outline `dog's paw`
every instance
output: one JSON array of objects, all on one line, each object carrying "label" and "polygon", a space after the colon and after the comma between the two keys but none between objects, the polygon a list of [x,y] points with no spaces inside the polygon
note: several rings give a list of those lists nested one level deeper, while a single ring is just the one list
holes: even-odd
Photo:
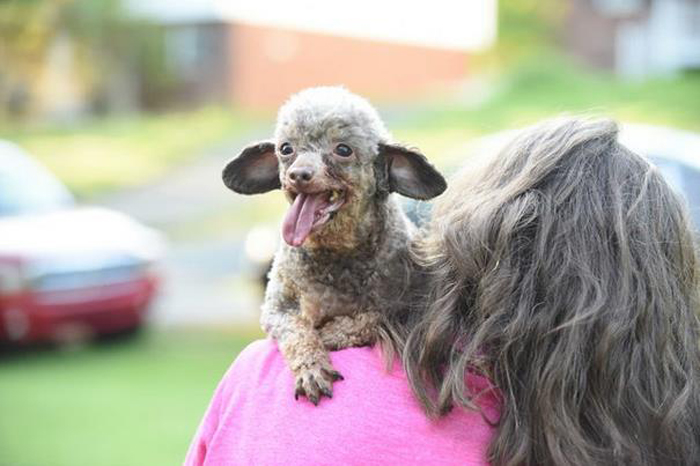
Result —
[{"label": "dog's paw", "polygon": [[297,371],[296,375],[295,400],[304,395],[313,405],[318,405],[322,395],[332,399],[332,386],[334,381],[343,380],[343,376],[337,371],[332,366],[329,362],[315,363],[308,366]]}]

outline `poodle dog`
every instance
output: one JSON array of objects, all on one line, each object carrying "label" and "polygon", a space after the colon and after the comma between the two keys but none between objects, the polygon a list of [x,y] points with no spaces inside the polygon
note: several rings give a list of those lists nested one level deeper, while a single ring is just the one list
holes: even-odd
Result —
[{"label": "poodle dog", "polygon": [[372,344],[376,341],[383,317],[406,308],[412,266],[409,254],[409,245],[414,229],[391,193],[395,192],[414,199],[427,200],[441,194],[446,188],[445,179],[420,152],[393,143],[377,112],[368,101],[340,87],[317,87],[294,94],[280,109],[273,140],[255,143],[247,147],[224,167],[223,178],[226,187],[243,194],[258,194],[281,188],[291,205],[283,220],[282,233],[284,241],[274,258],[261,315],[262,327],[277,343],[296,379],[295,397],[304,396],[316,406],[323,395],[332,397],[332,383],[343,378],[331,365],[328,350]]}]

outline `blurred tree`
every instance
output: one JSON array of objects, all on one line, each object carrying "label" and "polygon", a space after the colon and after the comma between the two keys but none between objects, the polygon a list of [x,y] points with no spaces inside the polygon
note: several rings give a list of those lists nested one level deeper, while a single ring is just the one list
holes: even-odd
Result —
[{"label": "blurred tree", "polygon": [[567,2],[559,0],[500,0],[498,19],[499,29],[498,40],[501,53],[509,56],[525,54],[534,49],[546,47],[550,47],[555,44],[560,26],[564,17]]},{"label": "blurred tree", "polygon": [[48,2],[37,0],[18,1],[14,0],[1,0],[0,5],[0,110],[16,115],[23,113],[28,110],[29,95],[36,87],[39,74],[44,61],[45,52],[53,39],[58,22],[58,12],[65,5],[65,1]]},{"label": "blurred tree", "polygon": [[530,60],[545,51],[556,47],[560,30],[568,2],[559,0],[498,0],[498,31],[496,45],[476,60],[478,64],[486,68],[495,67],[500,70],[505,66]]},{"label": "blurred tree", "polygon": [[[124,11],[120,0],[0,0],[0,116],[13,117],[27,115],[32,116],[42,111],[41,102],[42,89],[53,87],[53,92],[62,92],[62,86],[55,81],[62,79],[74,80],[70,87],[80,93],[85,110],[95,112],[111,112],[137,109],[143,102],[155,106],[163,103],[161,98],[173,84],[164,63],[162,32],[160,27],[128,16]],[[47,84],[47,71],[59,45],[64,47],[62,65],[71,67],[68,79],[65,70],[49,75]]]},{"label": "blurred tree", "polygon": [[89,76],[94,98],[95,110],[99,112],[108,112],[134,110],[142,106],[151,108],[164,106],[168,95],[175,83],[165,63],[164,42],[164,31],[162,27],[127,15],[122,8],[123,2],[119,0],[72,0],[64,12],[64,22],[81,48],[81,56],[90,58],[84,73]]}]

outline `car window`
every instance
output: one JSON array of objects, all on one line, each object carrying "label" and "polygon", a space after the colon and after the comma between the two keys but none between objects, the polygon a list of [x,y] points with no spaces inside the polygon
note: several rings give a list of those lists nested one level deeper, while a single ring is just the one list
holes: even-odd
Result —
[{"label": "car window", "polygon": [[50,211],[70,206],[73,202],[72,197],[65,187],[52,176],[39,167],[23,163],[12,163],[0,168],[0,216],[17,215]]}]

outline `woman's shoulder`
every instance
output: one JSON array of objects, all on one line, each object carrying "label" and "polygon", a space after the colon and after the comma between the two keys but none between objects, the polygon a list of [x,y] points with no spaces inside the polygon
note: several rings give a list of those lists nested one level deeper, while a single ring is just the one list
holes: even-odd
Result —
[{"label": "woman's shoulder", "polygon": [[309,463],[322,464],[334,459],[356,464],[392,463],[417,464],[435,461],[436,454],[443,459],[442,464],[482,464],[492,429],[479,412],[458,410],[437,421],[429,419],[414,398],[400,364],[394,363],[388,370],[379,348],[350,348],[330,353],[332,364],[346,378],[333,384],[333,399],[324,398],[317,407],[303,398],[294,399],[294,377],[273,340],[254,341],[242,351],[231,366],[218,389],[213,404],[215,412],[211,440],[207,447],[210,455],[221,455],[230,459],[232,455],[243,463],[255,457],[259,464],[274,464],[274,457],[298,458],[298,464]]},{"label": "woman's shoulder", "polygon": [[[320,406],[323,410],[336,411],[338,415],[345,409],[353,410],[358,406],[372,408],[371,412],[380,414],[389,407],[394,412],[393,417],[401,417],[421,424],[426,417],[420,405],[414,397],[400,360],[387,363],[379,346],[371,347],[356,347],[330,352],[332,366],[343,375],[344,379],[334,383],[332,400],[323,397]],[[294,375],[288,367],[274,340],[265,339],[252,342],[239,354],[225,375],[220,388],[225,401],[243,403],[276,403],[287,408],[315,410],[313,405],[304,398],[295,401],[294,391],[295,385]],[[472,393],[479,393],[478,402],[486,416],[492,421],[497,420],[500,401],[496,391],[487,379],[469,374],[466,384]],[[454,419],[458,420],[462,415],[458,409]],[[293,403],[287,404],[290,399]]]}]

